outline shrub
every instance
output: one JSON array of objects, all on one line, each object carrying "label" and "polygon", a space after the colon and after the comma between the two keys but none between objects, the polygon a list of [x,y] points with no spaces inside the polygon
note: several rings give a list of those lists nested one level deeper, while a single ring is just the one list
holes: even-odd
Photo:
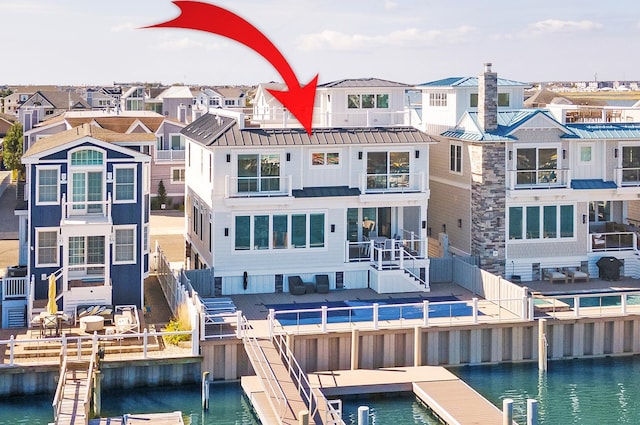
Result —
[{"label": "shrub", "polygon": [[[178,331],[190,331],[191,329],[190,322],[188,314],[188,309],[184,306],[180,306],[178,309],[178,313],[177,317],[171,319],[169,323],[165,326],[165,331],[169,332]],[[173,345],[177,345],[183,341],[191,341],[191,334],[181,334],[179,335],[169,335],[163,336],[164,340],[168,343]]]}]

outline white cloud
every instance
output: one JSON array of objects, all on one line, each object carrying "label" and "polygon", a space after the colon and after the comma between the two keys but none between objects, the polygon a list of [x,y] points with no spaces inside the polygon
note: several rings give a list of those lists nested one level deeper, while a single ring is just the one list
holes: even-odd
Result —
[{"label": "white cloud", "polygon": [[549,19],[546,20],[540,21],[534,23],[529,26],[535,32],[543,34],[546,33],[562,33],[584,31],[590,31],[602,29],[603,25],[599,23],[588,20],[576,21]]},{"label": "white cloud", "polygon": [[111,32],[115,32],[130,31],[139,28],[139,26],[137,26],[130,22],[127,22],[111,27]]},{"label": "white cloud", "polygon": [[474,27],[462,26],[451,30],[424,30],[413,28],[397,31],[382,35],[347,34],[342,32],[326,30],[319,33],[301,35],[298,41],[298,47],[302,50],[340,50],[344,51],[361,50],[370,50],[382,47],[414,47],[427,45],[437,40],[443,40],[449,43],[457,43],[465,41],[467,35],[474,31]]},{"label": "white cloud", "polygon": [[389,10],[397,8],[400,5],[396,2],[391,0],[386,0],[384,5],[385,9]]},{"label": "white cloud", "polygon": [[27,14],[47,14],[60,11],[58,7],[48,2],[44,3],[44,2],[16,1],[10,1],[8,2],[4,1],[0,3],[0,12]]}]

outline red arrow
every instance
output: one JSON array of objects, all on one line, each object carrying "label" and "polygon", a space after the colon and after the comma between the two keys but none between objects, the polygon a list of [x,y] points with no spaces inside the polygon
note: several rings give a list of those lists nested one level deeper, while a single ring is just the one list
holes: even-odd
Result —
[{"label": "red arrow", "polygon": [[181,15],[170,21],[146,27],[151,28],[170,27],[175,28],[194,29],[220,35],[234,40],[243,44],[258,53],[271,63],[281,76],[288,87],[288,91],[283,91],[267,89],[274,97],[296,117],[310,136],[318,74],[306,86],[302,87],[291,67],[284,57],[271,41],[254,26],[239,16],[227,10],[211,4],[195,1],[184,1],[178,0],[173,2],[181,9]]}]

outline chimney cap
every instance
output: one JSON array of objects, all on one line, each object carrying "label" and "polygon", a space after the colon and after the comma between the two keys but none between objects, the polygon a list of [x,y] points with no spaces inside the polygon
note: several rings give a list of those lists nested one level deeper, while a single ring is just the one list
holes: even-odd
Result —
[{"label": "chimney cap", "polygon": [[491,72],[491,68],[492,64],[491,62],[486,62],[488,63],[484,63],[485,72]]}]

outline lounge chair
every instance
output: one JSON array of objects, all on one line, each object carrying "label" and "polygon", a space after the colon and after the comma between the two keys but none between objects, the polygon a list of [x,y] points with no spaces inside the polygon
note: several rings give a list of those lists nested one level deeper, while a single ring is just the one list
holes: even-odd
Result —
[{"label": "lounge chair", "polygon": [[115,321],[116,333],[120,334],[129,333],[140,333],[140,324],[137,312],[137,308],[134,306],[117,306],[116,308]]},{"label": "lounge chair", "polygon": [[330,289],[329,279],[328,275],[324,274],[320,274],[322,275],[316,275],[316,292],[324,294],[329,293]]},{"label": "lounge chair", "polygon": [[306,293],[307,289],[305,284],[299,276],[288,276],[289,292],[294,295],[302,295]]},{"label": "lounge chair", "polygon": [[583,271],[579,269],[581,268],[568,268],[566,271],[568,277],[571,279],[571,283],[575,283],[575,279],[581,280],[579,279],[585,280],[588,284],[589,280],[589,273]]},{"label": "lounge chair", "polygon": [[567,278],[567,274],[566,274],[562,272],[557,269],[547,269],[544,274],[544,278],[546,278],[553,284],[555,279],[556,280],[560,280],[560,279],[564,280],[564,284],[568,282]]}]

